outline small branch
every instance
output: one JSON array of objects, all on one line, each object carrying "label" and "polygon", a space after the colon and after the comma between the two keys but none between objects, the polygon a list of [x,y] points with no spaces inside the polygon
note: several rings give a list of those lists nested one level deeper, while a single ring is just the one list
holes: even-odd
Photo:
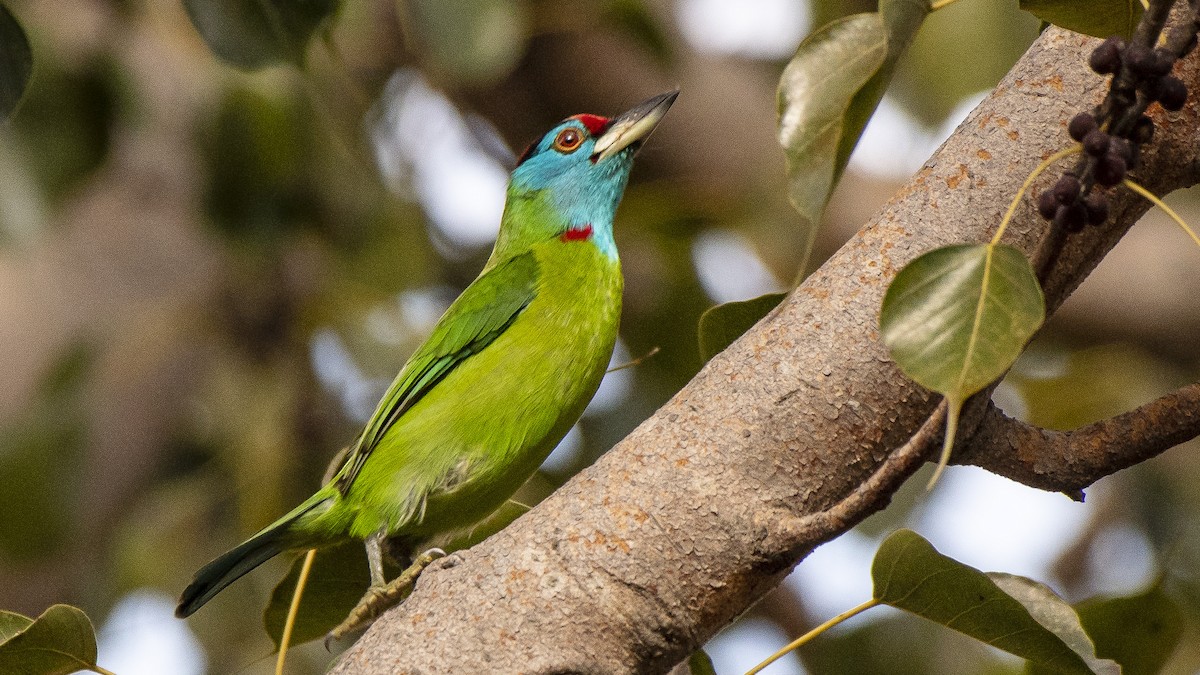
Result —
[{"label": "small branch", "polygon": [[794,537],[798,541],[809,541],[815,538],[833,538],[828,534],[836,534],[848,529],[868,515],[885,507],[899,486],[929,459],[939,445],[948,410],[948,403],[943,399],[936,409],[907,441],[888,456],[872,475],[858,485],[846,496],[828,508],[781,524],[779,531],[786,537]]},{"label": "small branch", "polygon": [[1009,417],[994,406],[990,406],[975,436],[955,457],[956,463],[974,465],[1035,488],[1064,492],[1079,498],[1083,489],[1103,477],[1158,455],[1168,449],[1200,436],[1200,382],[1186,386],[1131,411],[1070,431],[1047,430]]}]

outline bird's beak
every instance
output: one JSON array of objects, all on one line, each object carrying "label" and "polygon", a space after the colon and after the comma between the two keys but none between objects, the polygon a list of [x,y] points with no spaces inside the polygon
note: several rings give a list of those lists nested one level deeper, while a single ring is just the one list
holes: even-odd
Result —
[{"label": "bird's beak", "polygon": [[595,142],[591,158],[593,162],[602,161],[628,147],[645,139],[656,127],[678,96],[680,90],[674,90],[654,97],[613,119],[608,128]]}]

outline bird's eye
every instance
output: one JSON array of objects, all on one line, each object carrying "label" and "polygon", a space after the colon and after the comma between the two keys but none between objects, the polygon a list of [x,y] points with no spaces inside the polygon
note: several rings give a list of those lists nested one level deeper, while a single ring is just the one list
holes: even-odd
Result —
[{"label": "bird's eye", "polygon": [[553,148],[563,153],[569,153],[574,151],[582,144],[583,138],[579,130],[572,128],[568,128],[561,131],[556,137],[553,144]]}]

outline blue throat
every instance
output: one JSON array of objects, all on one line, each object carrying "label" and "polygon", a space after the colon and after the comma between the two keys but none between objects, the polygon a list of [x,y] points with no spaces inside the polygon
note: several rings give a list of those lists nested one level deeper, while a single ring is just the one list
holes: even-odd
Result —
[{"label": "blue throat", "polygon": [[[591,159],[594,140],[579,121],[570,119],[555,127],[530,149],[525,158],[512,173],[509,188],[509,200],[541,198],[542,204],[552,212],[543,225],[551,230],[539,234],[544,238],[561,236],[571,230],[578,232],[590,225],[592,230],[591,241],[608,257],[616,261],[618,254],[613,235],[613,223],[616,210],[625,189],[632,166],[632,148],[595,163]],[[574,152],[564,153],[552,147],[557,134],[566,128],[576,128],[586,135],[583,142]]]}]

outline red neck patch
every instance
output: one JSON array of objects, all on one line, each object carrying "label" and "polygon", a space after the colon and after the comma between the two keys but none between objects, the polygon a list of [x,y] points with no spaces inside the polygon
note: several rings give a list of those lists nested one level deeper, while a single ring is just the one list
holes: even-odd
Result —
[{"label": "red neck patch", "polygon": [[568,229],[560,235],[560,240],[564,242],[581,241],[585,241],[591,238],[593,233],[593,228],[590,223],[579,227],[573,227]]},{"label": "red neck patch", "polygon": [[605,117],[591,114],[579,114],[569,118],[580,121],[588,130],[593,137],[597,136],[604,132],[610,124],[611,120]]}]

